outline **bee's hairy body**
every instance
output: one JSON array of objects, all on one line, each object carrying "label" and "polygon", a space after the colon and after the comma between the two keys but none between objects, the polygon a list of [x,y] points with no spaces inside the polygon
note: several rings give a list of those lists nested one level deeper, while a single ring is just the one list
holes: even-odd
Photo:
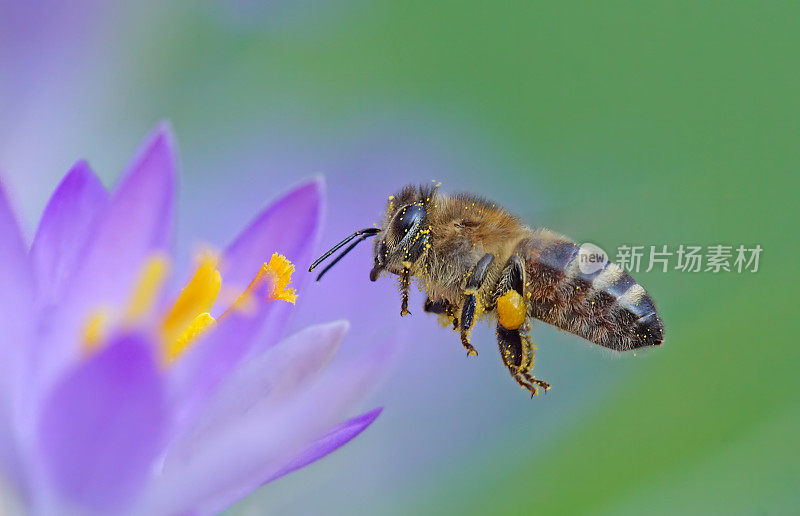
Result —
[{"label": "bee's hairy body", "polygon": [[374,250],[374,267],[369,276],[374,281],[383,271],[399,275],[403,299],[401,315],[408,314],[408,287],[413,277],[427,294],[425,310],[439,315],[461,334],[461,342],[470,354],[477,354],[468,339],[475,321],[482,317],[497,318],[497,336],[502,359],[516,381],[534,395],[540,387],[548,390],[549,384],[530,375],[535,347],[528,335],[530,319],[538,319],[608,348],[623,351],[663,343],[663,326],[652,300],[642,287],[614,263],[607,263],[595,272],[585,275],[578,266],[579,245],[561,235],[546,229],[531,229],[508,211],[484,199],[468,194],[444,195],[436,187],[408,186],[390,198],[382,224],[363,237],[378,235]]},{"label": "bee's hairy body", "polygon": [[508,212],[481,199],[466,195],[451,197],[436,195],[436,208],[428,211],[432,245],[417,264],[414,270],[430,299],[445,299],[454,305],[459,303],[463,290],[463,286],[474,265],[488,252],[496,258],[489,267],[481,292],[485,292],[499,280],[503,265],[513,253],[515,247],[530,231]]}]

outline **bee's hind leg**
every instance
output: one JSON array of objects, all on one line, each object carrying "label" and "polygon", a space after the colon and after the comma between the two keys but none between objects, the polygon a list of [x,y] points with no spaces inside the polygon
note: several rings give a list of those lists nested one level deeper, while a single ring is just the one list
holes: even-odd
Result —
[{"label": "bee's hind leg", "polygon": [[502,359],[512,376],[519,385],[530,392],[532,397],[539,393],[538,388],[543,388],[546,392],[550,387],[547,382],[534,378],[529,372],[533,365],[535,347],[530,339],[520,329],[508,330],[498,323],[497,328],[498,345]]},{"label": "bee's hind leg", "polygon": [[477,294],[482,285],[490,266],[494,260],[493,254],[486,253],[478,262],[474,267],[467,281],[466,287],[464,292],[459,324],[461,341],[463,346],[467,351],[469,356],[478,354],[469,341],[469,335],[475,321],[475,317],[478,303]]},{"label": "bee's hind leg", "polygon": [[527,333],[527,304],[524,294],[524,277],[525,271],[521,258],[515,255],[510,258],[504,270],[495,293],[495,301],[498,318],[497,333],[500,352],[505,364],[518,384],[530,392],[532,397],[538,394],[538,386],[547,391],[550,387],[547,382],[537,379],[530,374],[534,364],[534,352],[536,348]]},{"label": "bee's hind leg", "polygon": [[[541,387],[545,392],[551,388],[548,382],[538,379],[531,375],[530,371],[533,369],[534,363],[534,356],[536,347],[531,338],[520,330],[520,336],[522,343],[522,352],[523,360],[520,369],[520,373],[527,383],[535,387],[539,387]],[[532,391],[532,396],[537,395],[536,388]]]}]

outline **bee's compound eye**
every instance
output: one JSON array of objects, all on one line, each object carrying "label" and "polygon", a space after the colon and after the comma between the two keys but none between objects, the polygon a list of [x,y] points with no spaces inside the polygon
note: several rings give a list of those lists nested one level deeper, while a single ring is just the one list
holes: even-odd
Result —
[{"label": "bee's compound eye", "polygon": [[403,207],[397,214],[392,224],[392,229],[395,235],[398,240],[402,239],[417,223],[422,222],[425,217],[425,208],[417,203]]}]

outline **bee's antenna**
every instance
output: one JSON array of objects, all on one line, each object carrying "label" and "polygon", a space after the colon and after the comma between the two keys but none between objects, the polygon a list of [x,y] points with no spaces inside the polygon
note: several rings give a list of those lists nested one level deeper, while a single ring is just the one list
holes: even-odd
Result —
[{"label": "bee's antenna", "polygon": [[319,281],[324,274],[330,269],[347,254],[360,243],[366,239],[370,237],[375,236],[375,233],[370,233],[368,234],[364,234],[352,243],[331,262],[317,275],[316,281]]},{"label": "bee's antenna", "polygon": [[318,281],[324,273],[359,243],[365,239],[379,233],[381,229],[375,228],[367,228],[357,231],[345,238],[312,263],[308,270],[310,272],[314,270],[320,263],[326,259],[343,246],[355,238],[360,236],[361,237],[338,256],[318,275],[317,280]]}]

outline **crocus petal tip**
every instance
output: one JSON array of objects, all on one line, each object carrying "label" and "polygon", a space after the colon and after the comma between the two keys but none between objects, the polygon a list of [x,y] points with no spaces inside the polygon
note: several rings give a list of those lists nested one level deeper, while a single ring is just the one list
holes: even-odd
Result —
[{"label": "crocus petal tip", "polygon": [[162,119],[155,128],[152,133],[155,138],[163,138],[171,147],[175,147],[174,146],[176,139],[173,127],[171,122],[166,119]]},{"label": "crocus petal tip", "polygon": [[93,183],[103,188],[101,182],[92,169],[89,163],[86,159],[80,159],[72,165],[56,190],[63,185],[84,185],[88,183]]},{"label": "crocus petal tip", "polygon": [[133,163],[140,163],[147,157],[159,154],[163,154],[169,162],[167,166],[170,170],[171,174],[174,175],[174,170],[177,160],[177,140],[170,122],[163,119],[147,136],[144,140],[137,154],[137,158]]},{"label": "crocus petal tip", "polygon": [[343,338],[350,328],[350,324],[349,320],[343,319],[338,319],[322,325],[320,326],[326,327],[333,333],[337,334],[339,339]]},{"label": "crocus petal tip", "polygon": [[315,185],[317,189],[321,194],[325,193],[327,186],[324,174],[319,173],[312,176],[307,182]]},{"label": "crocus petal tip", "polygon": [[367,425],[369,425],[377,419],[377,417],[383,412],[384,407],[380,406],[366,413],[362,416]]},{"label": "crocus petal tip", "polygon": [[323,176],[318,175],[301,182],[295,187],[291,188],[287,196],[291,195],[308,196],[312,198],[316,198],[321,204],[325,197],[326,189],[326,184]]}]

